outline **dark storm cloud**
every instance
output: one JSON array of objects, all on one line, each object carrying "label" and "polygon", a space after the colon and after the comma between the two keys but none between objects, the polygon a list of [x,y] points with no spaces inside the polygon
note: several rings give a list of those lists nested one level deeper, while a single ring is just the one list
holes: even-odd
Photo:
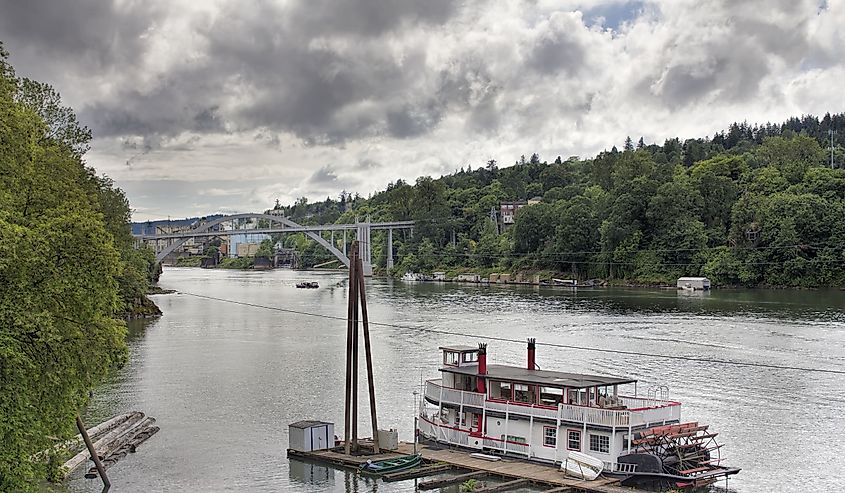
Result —
[{"label": "dark storm cloud", "polygon": [[307,182],[314,185],[331,185],[337,183],[338,177],[332,165],[328,165],[328,164],[323,166],[316,171],[308,178]]},{"label": "dark storm cloud", "polygon": [[389,110],[387,113],[387,127],[388,131],[393,137],[402,138],[407,138],[414,137],[425,134],[433,128],[439,121],[441,116],[440,111],[433,101],[428,104],[416,108],[406,104],[402,108],[395,110]]},{"label": "dark storm cloud", "polygon": [[146,2],[112,2],[97,0],[56,1],[50,0],[0,0],[0,34],[15,59],[26,58],[31,59],[31,66],[36,69],[47,60],[51,63],[82,65],[85,70],[99,70],[132,63],[146,49],[142,36],[162,13]]},{"label": "dark storm cloud", "polygon": [[579,71],[584,63],[586,48],[576,41],[568,37],[566,33],[559,33],[554,37],[547,37],[540,40],[531,53],[529,63],[535,70],[547,74],[557,74],[561,72],[568,75],[573,75]]},{"label": "dark storm cloud", "polygon": [[289,16],[303,32],[336,33],[361,35],[369,37],[398,29],[408,24],[419,23],[441,23],[447,21],[454,13],[458,3],[454,0],[394,0],[390,1],[354,0],[337,1],[333,0],[303,0],[295,4]]},{"label": "dark storm cloud", "polygon": [[247,9],[240,4],[226,4],[210,23],[195,23],[196,33],[207,41],[206,56],[202,61],[174,67],[153,87],[143,90],[126,89],[116,99],[102,100],[83,109],[81,114],[99,136],[160,133],[171,136],[185,131],[202,133],[235,130],[267,129],[296,134],[308,144],[334,144],[352,138],[382,133],[403,138],[423,135],[439,122],[441,112],[428,101],[416,102],[418,95],[410,92],[425,70],[425,54],[410,48],[398,56],[384,49],[394,30],[413,25],[445,22],[455,11],[455,2],[446,0],[374,2],[357,0],[351,2],[309,1],[286,6],[262,1]]}]

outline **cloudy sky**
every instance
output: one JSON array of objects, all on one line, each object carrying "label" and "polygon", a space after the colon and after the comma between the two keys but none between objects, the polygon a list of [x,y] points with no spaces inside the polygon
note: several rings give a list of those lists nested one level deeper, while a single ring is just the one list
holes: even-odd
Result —
[{"label": "cloudy sky", "polygon": [[19,74],[53,84],[96,135],[87,161],[127,190],[137,220],[265,209],[277,198],[286,204],[301,196],[319,200],[346,190],[366,195],[399,178],[411,181],[421,175],[437,176],[467,165],[478,166],[492,158],[509,165],[522,154],[540,153],[541,158],[589,156],[623,142],[627,135],[655,143],[672,136],[691,137],[711,135],[733,121],[780,121],[791,115],[845,111],[842,85],[845,74],[845,0],[657,0],[653,1],[503,0],[261,0],[252,2],[215,0],[0,0],[0,36]]}]

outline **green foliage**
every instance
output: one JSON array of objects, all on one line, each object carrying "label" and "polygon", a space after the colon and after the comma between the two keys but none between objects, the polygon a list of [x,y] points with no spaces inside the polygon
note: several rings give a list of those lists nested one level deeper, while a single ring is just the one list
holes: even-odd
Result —
[{"label": "green foliage", "polygon": [[232,269],[248,269],[254,266],[254,257],[239,257],[237,258],[224,258],[218,265],[219,268]]},{"label": "green foliage", "polygon": [[[845,276],[845,169],[829,169],[824,149],[828,128],[845,128],[845,114],[791,119],[780,125],[752,126],[734,123],[711,139],[667,139],[662,146],[629,139],[621,152],[615,147],[587,160],[572,158],[546,163],[537,155],[523,156],[512,166],[501,168],[492,160],[474,169],[468,167],[437,179],[422,176],[413,186],[400,180],[367,199],[347,197],[313,206],[300,201],[289,209],[306,217],[343,206],[337,221],[350,221],[369,215],[374,220],[415,220],[414,236],[394,235],[395,273],[470,270],[478,272],[547,271],[578,278],[603,278],[634,283],[673,283],[681,275],[708,275],[716,285],[773,286],[844,286]],[[493,224],[490,213],[498,214],[500,203],[527,200],[540,196],[543,202],[518,209],[514,225]],[[303,236],[285,242],[301,251],[307,263],[330,254]],[[386,266],[385,235],[373,234],[374,264]],[[845,132],[837,132],[837,146],[845,146]]]},{"label": "green foliage", "polygon": [[460,491],[470,493],[475,491],[481,484],[478,480],[474,479],[469,479],[460,484]]},{"label": "green foliage", "polygon": [[186,257],[179,257],[176,261],[176,267],[200,267],[202,264],[202,257],[194,256],[188,256]]},{"label": "green foliage", "polygon": [[71,110],[61,106],[58,96],[48,85],[16,79],[0,46],[0,277],[4,283],[0,295],[0,482],[0,491],[35,491],[39,482],[55,474],[54,464],[30,459],[35,453],[50,447],[56,439],[69,437],[73,432],[75,416],[86,402],[89,390],[111,369],[122,364],[126,359],[125,324],[120,320],[127,300],[142,297],[153,274],[151,251],[132,251],[128,227],[128,206],[122,193],[105,178],[96,178],[92,170],[85,168],[81,159],[91,133],[79,126]]}]

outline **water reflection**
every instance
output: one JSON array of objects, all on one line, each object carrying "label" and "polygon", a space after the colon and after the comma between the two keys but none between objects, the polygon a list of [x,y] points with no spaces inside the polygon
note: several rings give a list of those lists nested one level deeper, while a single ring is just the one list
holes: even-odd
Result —
[{"label": "water reflection", "polygon": [[[344,322],[218,302],[176,294],[155,297],[165,316],[157,320],[131,322],[129,328],[130,363],[97,390],[83,419],[93,423],[129,410],[141,410],[156,418],[162,431],[108,471],[115,489],[122,492],[181,491],[402,492],[412,489],[414,482],[378,483],[354,474],[286,459],[287,424],[306,418],[343,423],[345,327]],[[439,346],[451,343],[472,344],[487,336],[514,339],[537,337],[539,342],[620,349],[638,354],[650,352],[823,368],[845,368],[845,321],[842,292],[715,290],[703,296],[691,296],[672,290],[616,289],[567,290],[543,287],[409,284],[372,278],[367,287],[370,320],[399,326],[372,326],[379,419],[384,428],[398,428],[402,440],[411,440],[413,425],[413,391],[422,378],[438,378]],[[803,372],[787,372],[572,350],[559,347],[539,346],[537,363],[549,369],[629,376],[640,380],[641,389],[668,383],[672,397],[684,402],[683,417],[709,423],[720,435],[730,464],[744,469],[731,483],[731,492],[784,491],[799,476],[806,490],[835,491],[845,470],[840,451],[845,435],[841,424],[844,378]],[[257,304],[346,317],[344,274],[166,269],[161,287]],[[494,363],[523,365],[525,345],[495,341],[489,347]],[[101,485],[77,474],[68,483],[71,492],[99,493]],[[316,279],[322,288],[298,291],[294,284]],[[362,403],[360,430],[369,427],[367,407]],[[448,333],[421,332],[414,327],[432,327]],[[366,395],[366,379],[361,379],[362,395]]]},{"label": "water reflection", "polygon": [[298,483],[310,485],[316,485],[325,489],[325,485],[334,485],[335,481],[335,470],[328,467],[312,463],[301,461],[294,459],[290,459],[289,470],[289,476],[294,483]]}]

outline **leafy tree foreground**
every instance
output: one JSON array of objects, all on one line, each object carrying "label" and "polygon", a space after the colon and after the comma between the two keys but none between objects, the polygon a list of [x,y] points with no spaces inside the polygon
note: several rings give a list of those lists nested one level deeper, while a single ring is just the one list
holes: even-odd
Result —
[{"label": "leafy tree foreground", "polygon": [[75,433],[75,416],[86,403],[90,389],[112,369],[126,361],[125,324],[121,319],[143,298],[154,272],[151,252],[134,249],[128,224],[130,212],[126,197],[109,179],[97,176],[82,160],[92,134],[79,125],[72,110],[62,106],[58,94],[48,85],[16,77],[0,44],[0,281],[0,482],[0,491],[29,491],[55,472],[57,460],[35,455]]}]

